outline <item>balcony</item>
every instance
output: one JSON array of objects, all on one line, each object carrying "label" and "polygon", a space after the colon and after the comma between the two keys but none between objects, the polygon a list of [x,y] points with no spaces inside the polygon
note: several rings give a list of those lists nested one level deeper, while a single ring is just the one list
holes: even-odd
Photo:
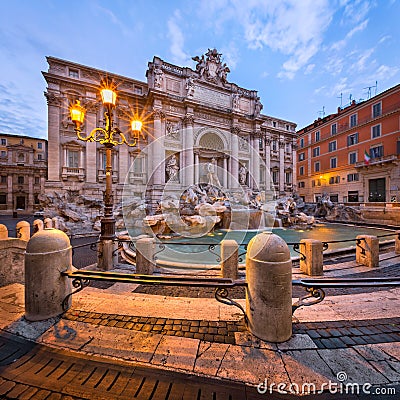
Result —
[{"label": "balcony", "polygon": [[67,180],[72,177],[77,177],[79,181],[84,181],[85,177],[85,170],[84,168],[66,167],[62,167],[62,172],[61,176],[62,180]]},{"label": "balcony", "polygon": [[147,180],[147,174],[143,172],[129,172],[129,183],[132,184],[146,184]]},{"label": "balcony", "polygon": [[390,163],[397,164],[398,162],[398,156],[393,154],[393,155],[384,156],[375,158],[371,158],[369,162],[367,163],[364,161],[358,162],[355,164],[355,168],[367,168],[372,166],[376,166]]},{"label": "balcony", "polygon": [[[99,170],[98,171],[98,182],[103,183],[101,182],[105,182],[106,177],[105,170],[101,169]],[[113,170],[112,179],[113,184],[118,182],[118,174],[117,172]]]}]

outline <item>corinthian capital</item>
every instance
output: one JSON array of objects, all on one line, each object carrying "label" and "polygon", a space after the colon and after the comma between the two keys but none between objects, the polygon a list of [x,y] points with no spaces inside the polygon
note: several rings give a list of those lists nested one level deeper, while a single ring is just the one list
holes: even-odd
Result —
[{"label": "corinthian capital", "polygon": [[161,109],[153,109],[153,118],[156,119],[161,119],[165,118],[165,114],[163,113]]},{"label": "corinthian capital", "polygon": [[182,118],[183,122],[187,125],[193,125],[194,123],[194,118],[192,114],[187,114]]},{"label": "corinthian capital", "polygon": [[46,97],[48,106],[49,105],[56,106],[61,106],[62,102],[62,97],[52,92],[44,92],[44,96]]}]

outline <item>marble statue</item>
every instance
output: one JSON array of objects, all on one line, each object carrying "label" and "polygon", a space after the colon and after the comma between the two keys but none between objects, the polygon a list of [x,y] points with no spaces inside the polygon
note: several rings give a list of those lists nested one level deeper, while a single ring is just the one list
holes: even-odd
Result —
[{"label": "marble statue", "polygon": [[207,172],[208,184],[216,186],[221,186],[219,179],[216,172],[216,162],[215,158],[212,158],[211,162],[207,163],[206,169],[207,167]]},{"label": "marble statue", "polygon": [[239,170],[239,182],[241,185],[245,185],[246,184],[247,170],[246,166],[242,165],[241,166]]},{"label": "marble statue", "polygon": [[179,170],[178,161],[176,155],[174,154],[168,161],[167,165],[166,166],[166,170],[168,177],[168,182],[173,181],[177,182],[178,180],[178,174]]}]

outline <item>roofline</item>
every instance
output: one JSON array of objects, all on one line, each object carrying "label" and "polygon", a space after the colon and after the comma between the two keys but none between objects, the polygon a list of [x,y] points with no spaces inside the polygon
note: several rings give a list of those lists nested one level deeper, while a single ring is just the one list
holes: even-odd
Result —
[{"label": "roofline", "polygon": [[[389,92],[393,91],[400,90],[400,84],[398,84],[374,96],[369,99],[346,107],[342,109],[338,112],[330,114],[322,118],[317,119],[312,123],[298,130],[297,133],[300,135],[306,133],[301,131],[307,130],[307,132],[312,129],[324,124],[336,117],[340,114],[344,114],[349,111],[353,111],[360,107],[372,102],[376,102],[378,98],[383,97]],[[311,129],[306,129],[310,127]]]},{"label": "roofline", "polygon": [[14,137],[19,138],[33,139],[37,140],[41,140],[47,142],[48,142],[48,140],[43,138],[39,138],[25,135],[12,134],[2,133],[0,131],[0,136]]}]

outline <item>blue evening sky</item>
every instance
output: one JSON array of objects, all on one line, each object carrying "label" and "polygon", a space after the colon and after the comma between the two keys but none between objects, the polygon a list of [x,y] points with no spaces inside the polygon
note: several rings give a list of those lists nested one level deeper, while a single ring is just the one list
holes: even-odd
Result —
[{"label": "blue evening sky", "polygon": [[40,72],[48,69],[45,56],[54,56],[144,81],[148,62],[156,55],[169,62],[194,68],[195,64],[191,57],[205,53],[208,48],[217,48],[230,68],[228,80],[248,89],[258,90],[264,107],[263,113],[296,122],[299,129],[311,123],[319,116],[336,112],[338,106],[348,104],[350,99],[360,100],[376,93],[373,87],[377,80],[377,94],[400,82],[400,0],[201,0],[172,1],[151,0],[116,0],[112,1],[80,0],[63,1],[59,0],[2,0],[1,4],[0,23],[0,132],[47,138],[47,107],[43,93],[47,86]]}]

